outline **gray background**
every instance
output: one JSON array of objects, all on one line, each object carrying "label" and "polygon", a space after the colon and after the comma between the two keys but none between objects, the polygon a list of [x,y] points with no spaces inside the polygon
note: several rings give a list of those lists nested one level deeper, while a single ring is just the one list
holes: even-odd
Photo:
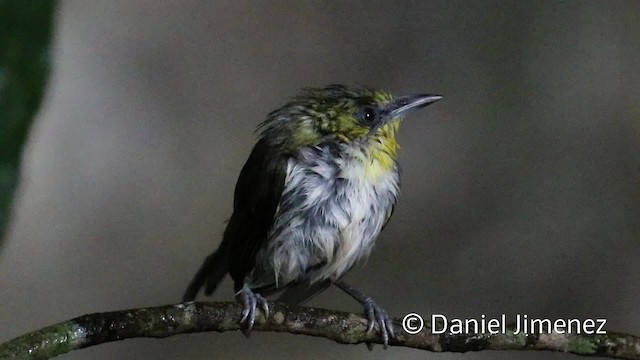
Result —
[{"label": "gray background", "polygon": [[[640,206],[640,70],[640,1],[509,2],[505,1],[371,2],[334,2],[94,1],[63,1],[58,17],[52,83],[25,156],[24,177],[11,233],[0,256],[0,340],[85,313],[175,303],[204,257],[218,242],[230,212],[234,183],[255,139],[253,129],[265,115],[303,87],[339,83],[372,85],[397,93],[427,92],[443,94],[446,99],[407,120],[401,129],[403,186],[400,203],[366,266],[354,269],[347,279],[378,300],[392,315],[443,313],[453,317],[514,314],[553,318],[608,318],[608,329],[640,334],[640,247],[638,242]],[[255,333],[249,341],[237,333],[205,333],[160,340],[133,340],[100,346],[65,355],[65,359],[121,359],[304,358],[463,358],[459,355],[435,355],[403,348],[368,351],[365,346],[347,346],[301,336]],[[313,305],[358,312],[362,308],[335,289],[315,299]],[[462,355],[467,358],[566,358],[562,354],[487,352]],[[231,299],[231,284],[227,280],[214,299]]]}]

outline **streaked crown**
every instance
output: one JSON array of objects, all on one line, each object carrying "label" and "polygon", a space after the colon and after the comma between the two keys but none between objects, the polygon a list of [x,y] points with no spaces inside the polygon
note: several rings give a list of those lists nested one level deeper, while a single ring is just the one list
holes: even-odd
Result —
[{"label": "streaked crown", "polygon": [[324,142],[354,143],[365,147],[372,142],[384,142],[395,151],[397,147],[395,136],[401,120],[409,110],[423,107],[440,99],[440,96],[426,95],[413,95],[396,97],[382,90],[350,88],[343,85],[331,85],[323,88],[310,88],[279,109],[272,112],[261,125],[262,137],[283,150],[292,151],[301,147],[318,145]]}]

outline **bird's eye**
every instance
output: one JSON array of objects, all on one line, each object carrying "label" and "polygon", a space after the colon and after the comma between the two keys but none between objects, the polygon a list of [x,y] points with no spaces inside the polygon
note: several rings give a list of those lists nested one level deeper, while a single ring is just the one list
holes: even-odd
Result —
[{"label": "bird's eye", "polygon": [[359,117],[360,122],[365,125],[371,125],[377,122],[378,120],[379,114],[378,109],[372,106],[363,106],[360,111]]}]

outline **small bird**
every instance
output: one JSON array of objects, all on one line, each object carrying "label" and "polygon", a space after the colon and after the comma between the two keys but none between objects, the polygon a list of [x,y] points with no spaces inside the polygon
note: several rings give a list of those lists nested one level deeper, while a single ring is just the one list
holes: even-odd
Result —
[{"label": "small bird", "polygon": [[210,295],[228,272],[233,280],[237,299],[243,306],[241,322],[248,334],[253,326],[259,308],[268,319],[269,307],[264,296],[279,295],[279,301],[299,305],[334,284],[363,305],[369,321],[368,332],[372,331],[376,323],[385,347],[394,333],[389,316],[377,303],[340,279],[357,263],[369,255],[378,236],[392,214],[399,192],[399,167],[397,161],[399,146],[396,136],[403,118],[412,111],[424,107],[441,99],[439,95],[410,95],[397,97],[380,90],[352,88],[341,85],[331,85],[323,88],[310,88],[277,110],[271,112],[259,126],[260,136],[240,174],[235,188],[233,213],[227,224],[222,241],[217,249],[207,257],[189,285],[183,297],[183,301],[192,301],[203,286],[205,295]]}]

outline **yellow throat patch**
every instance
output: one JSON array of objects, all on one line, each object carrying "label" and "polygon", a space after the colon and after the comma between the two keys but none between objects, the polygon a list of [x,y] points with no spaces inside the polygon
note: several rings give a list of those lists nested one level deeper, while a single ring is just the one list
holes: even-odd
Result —
[{"label": "yellow throat patch", "polygon": [[400,120],[394,120],[383,125],[371,139],[370,144],[366,150],[369,161],[365,161],[365,174],[375,178],[386,172],[392,171],[395,165],[400,147],[396,139],[396,134],[400,125]]}]

